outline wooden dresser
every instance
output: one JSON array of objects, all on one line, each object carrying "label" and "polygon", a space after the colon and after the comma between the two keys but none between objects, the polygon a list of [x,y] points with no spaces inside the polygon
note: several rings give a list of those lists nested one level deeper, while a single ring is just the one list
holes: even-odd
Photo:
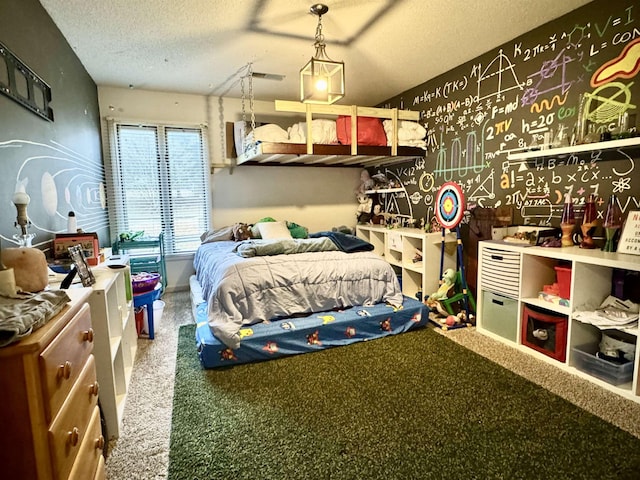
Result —
[{"label": "wooden dresser", "polygon": [[72,301],[58,315],[44,326],[15,344],[0,349],[0,463],[3,478],[27,480],[51,480],[79,479],[88,480],[105,478],[103,451],[104,441],[102,433],[98,403],[99,386],[96,379],[96,369],[93,353],[93,333],[89,306],[87,302],[92,289],[82,288],[67,291]]}]

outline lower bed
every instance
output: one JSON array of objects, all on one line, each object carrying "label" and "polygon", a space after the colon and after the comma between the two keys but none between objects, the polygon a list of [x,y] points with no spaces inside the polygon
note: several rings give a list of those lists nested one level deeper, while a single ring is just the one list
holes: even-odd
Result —
[{"label": "lower bed", "polygon": [[298,317],[257,324],[242,328],[240,332],[241,337],[240,348],[230,349],[213,335],[207,319],[208,305],[199,292],[199,287],[196,280],[192,277],[191,286],[192,304],[196,325],[196,341],[198,353],[201,363],[205,368],[213,368],[273,359],[289,355],[301,354],[402,333],[426,325],[429,319],[429,310],[423,303],[408,297],[404,297],[402,307],[398,308],[382,303],[370,306],[357,306],[338,311],[315,313],[302,317]]}]

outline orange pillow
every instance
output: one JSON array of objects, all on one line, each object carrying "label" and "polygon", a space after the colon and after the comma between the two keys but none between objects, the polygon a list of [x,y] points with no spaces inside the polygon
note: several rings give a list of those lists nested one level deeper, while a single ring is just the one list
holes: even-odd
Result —
[{"label": "orange pillow", "polygon": [[[358,117],[357,122],[357,145],[387,146],[387,140],[381,118],[372,117]],[[346,145],[351,143],[351,116],[339,116],[336,121],[336,125],[337,135],[339,143]]]}]

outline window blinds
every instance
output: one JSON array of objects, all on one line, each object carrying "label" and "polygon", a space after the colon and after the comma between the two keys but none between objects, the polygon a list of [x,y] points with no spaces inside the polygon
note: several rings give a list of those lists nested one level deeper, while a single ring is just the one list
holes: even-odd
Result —
[{"label": "window blinds", "polygon": [[206,135],[205,128],[142,124],[121,123],[109,120],[108,124],[111,165],[109,169],[112,183],[109,189],[110,200],[109,205],[112,233],[116,235],[122,232],[143,230],[145,234],[154,236],[164,232],[165,250],[167,254],[194,252],[200,244],[200,235],[207,230],[209,223]]}]

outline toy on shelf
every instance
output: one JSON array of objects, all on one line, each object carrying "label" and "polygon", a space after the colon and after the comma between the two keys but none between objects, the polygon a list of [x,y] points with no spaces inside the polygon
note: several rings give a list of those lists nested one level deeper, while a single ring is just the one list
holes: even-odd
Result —
[{"label": "toy on shelf", "polygon": [[356,211],[357,221],[360,224],[368,223],[372,217],[372,210],[373,202],[372,198],[365,194],[359,193],[357,196],[358,206]]}]

